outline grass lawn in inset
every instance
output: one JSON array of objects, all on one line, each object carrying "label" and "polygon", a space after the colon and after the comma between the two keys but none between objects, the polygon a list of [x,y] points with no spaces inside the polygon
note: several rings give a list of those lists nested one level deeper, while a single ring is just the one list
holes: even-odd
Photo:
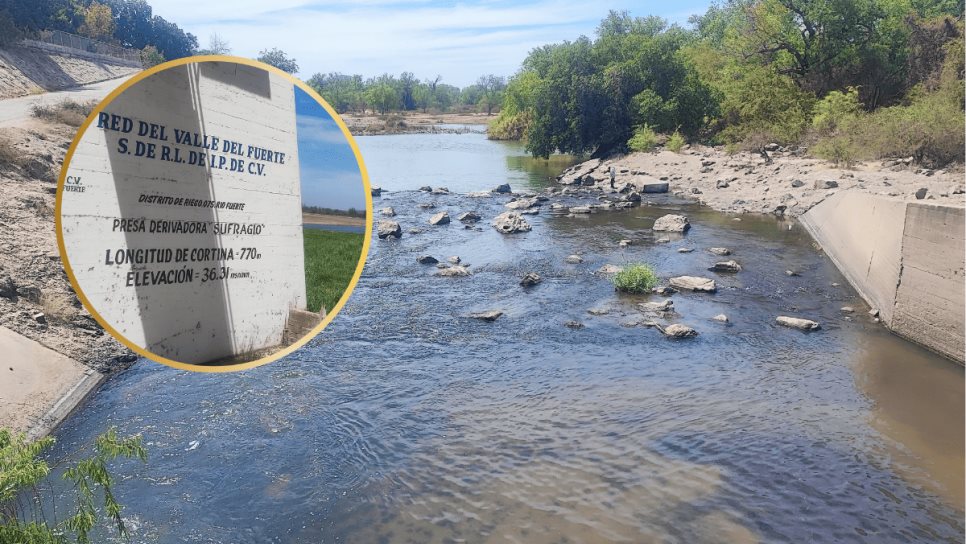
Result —
[{"label": "grass lawn in inset", "polygon": [[308,311],[318,312],[322,304],[330,312],[347,288],[357,266],[361,254],[364,238],[363,234],[303,228],[305,256],[305,268],[307,304]]}]

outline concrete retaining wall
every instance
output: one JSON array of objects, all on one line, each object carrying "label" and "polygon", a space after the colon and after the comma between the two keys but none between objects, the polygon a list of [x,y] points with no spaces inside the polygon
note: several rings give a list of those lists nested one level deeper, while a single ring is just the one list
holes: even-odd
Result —
[{"label": "concrete retaining wall", "polygon": [[810,210],[800,218],[802,223],[865,300],[879,311],[883,323],[898,334],[962,364],[964,360],[964,325],[966,321],[966,306],[964,288],[966,214],[963,208],[902,201],[855,191],[845,191],[832,196]]},{"label": "concrete retaining wall", "polygon": [[47,44],[39,44],[44,47],[17,46],[0,49],[0,98],[9,98],[58,90],[120,77],[139,71],[141,67],[132,65],[120,59],[78,51],[67,52],[67,48],[60,48]]}]

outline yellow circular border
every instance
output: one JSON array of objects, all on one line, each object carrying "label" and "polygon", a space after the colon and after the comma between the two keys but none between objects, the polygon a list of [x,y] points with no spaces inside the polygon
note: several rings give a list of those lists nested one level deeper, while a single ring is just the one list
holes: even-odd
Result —
[{"label": "yellow circular border", "polygon": [[[275,361],[292,353],[303,346],[322,331],[339,313],[356,287],[363,270],[369,252],[373,222],[373,206],[370,180],[358,146],[341,117],[315,90],[291,74],[272,66],[255,60],[225,55],[202,55],[178,59],[160,64],[138,73],[120,85],[98,104],[80,127],[66,153],[58,180],[55,209],[55,225],[58,247],[66,273],[78,297],[84,306],[101,326],[120,342],[141,356],[174,368],[199,372],[229,372],[253,368]],[[97,311],[83,293],[70,265],[65,248],[61,220],[61,209],[67,170],[76,148],[89,126],[101,111],[128,88],[148,77],[169,68],[204,62],[228,62],[256,67],[284,77],[307,93],[321,105],[338,125],[350,146],[357,162],[362,178],[366,201],[366,228],[360,258],[350,282],[337,303],[327,314],[320,324],[294,343],[266,357],[244,363],[220,366],[208,366],[178,362],[155,354],[131,342],[110,325]]]}]

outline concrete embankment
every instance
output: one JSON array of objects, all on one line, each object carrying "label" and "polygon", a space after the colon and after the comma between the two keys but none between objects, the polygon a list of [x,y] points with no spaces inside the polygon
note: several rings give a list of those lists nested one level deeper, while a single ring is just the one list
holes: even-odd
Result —
[{"label": "concrete embankment", "polygon": [[124,60],[112,57],[35,42],[24,41],[20,44],[0,49],[0,98],[9,98],[34,94],[63,89],[117,78],[139,71],[141,67]]},{"label": "concrete embankment", "polygon": [[964,269],[966,214],[963,207],[903,201],[856,191],[847,191],[833,195],[811,209],[800,218],[801,222],[866,301],[878,311],[881,321],[896,333],[960,363],[964,363],[964,324],[966,320],[964,301]]},{"label": "concrete embankment", "polygon": [[0,326],[0,345],[6,361],[0,369],[4,376],[0,383],[0,427],[27,433],[29,438],[36,439],[49,434],[103,382],[106,376],[40,344]]}]

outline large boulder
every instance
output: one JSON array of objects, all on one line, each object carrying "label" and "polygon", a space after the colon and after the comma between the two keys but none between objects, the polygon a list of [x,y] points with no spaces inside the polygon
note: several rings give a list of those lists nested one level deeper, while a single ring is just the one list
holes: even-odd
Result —
[{"label": "large boulder", "polygon": [[716,291],[716,285],[714,279],[690,276],[682,276],[678,277],[674,277],[669,280],[670,285],[674,288],[699,292],[705,292],[712,293]]},{"label": "large boulder", "polygon": [[497,230],[503,234],[507,234],[523,232],[527,232],[531,230],[531,226],[519,213],[513,212],[504,212],[493,219],[492,226]]},{"label": "large boulder", "polygon": [[388,217],[392,217],[396,215],[396,213],[393,207],[385,207],[380,210],[380,213],[384,216]]},{"label": "large boulder", "polygon": [[784,316],[780,316],[776,318],[776,323],[783,326],[797,329],[805,331],[813,331],[822,328],[818,322],[806,319]]},{"label": "large boulder", "polygon": [[669,183],[666,181],[660,181],[653,178],[648,178],[638,184],[638,185],[643,193],[667,193],[669,189]]},{"label": "large boulder", "polygon": [[385,239],[389,237],[400,238],[402,234],[402,230],[398,222],[386,220],[378,222],[377,231],[378,238]]},{"label": "large boulder", "polygon": [[426,265],[439,263],[438,259],[432,256],[428,255],[423,255],[416,258],[418,264],[426,264]]},{"label": "large boulder", "polygon": [[430,224],[435,226],[449,224],[450,222],[450,218],[448,212],[444,211],[432,216],[429,221]]},{"label": "large boulder", "polygon": [[382,192],[383,191],[381,187],[376,186],[372,186],[371,189],[371,196],[376,197],[381,196]]},{"label": "large boulder", "polygon": [[678,232],[685,232],[690,229],[690,224],[686,216],[675,214],[669,214],[661,217],[656,220],[652,228],[655,231]]},{"label": "large boulder", "polygon": [[490,191],[490,192],[501,194],[506,194],[511,193],[511,188],[509,184],[505,183],[499,185]]}]

